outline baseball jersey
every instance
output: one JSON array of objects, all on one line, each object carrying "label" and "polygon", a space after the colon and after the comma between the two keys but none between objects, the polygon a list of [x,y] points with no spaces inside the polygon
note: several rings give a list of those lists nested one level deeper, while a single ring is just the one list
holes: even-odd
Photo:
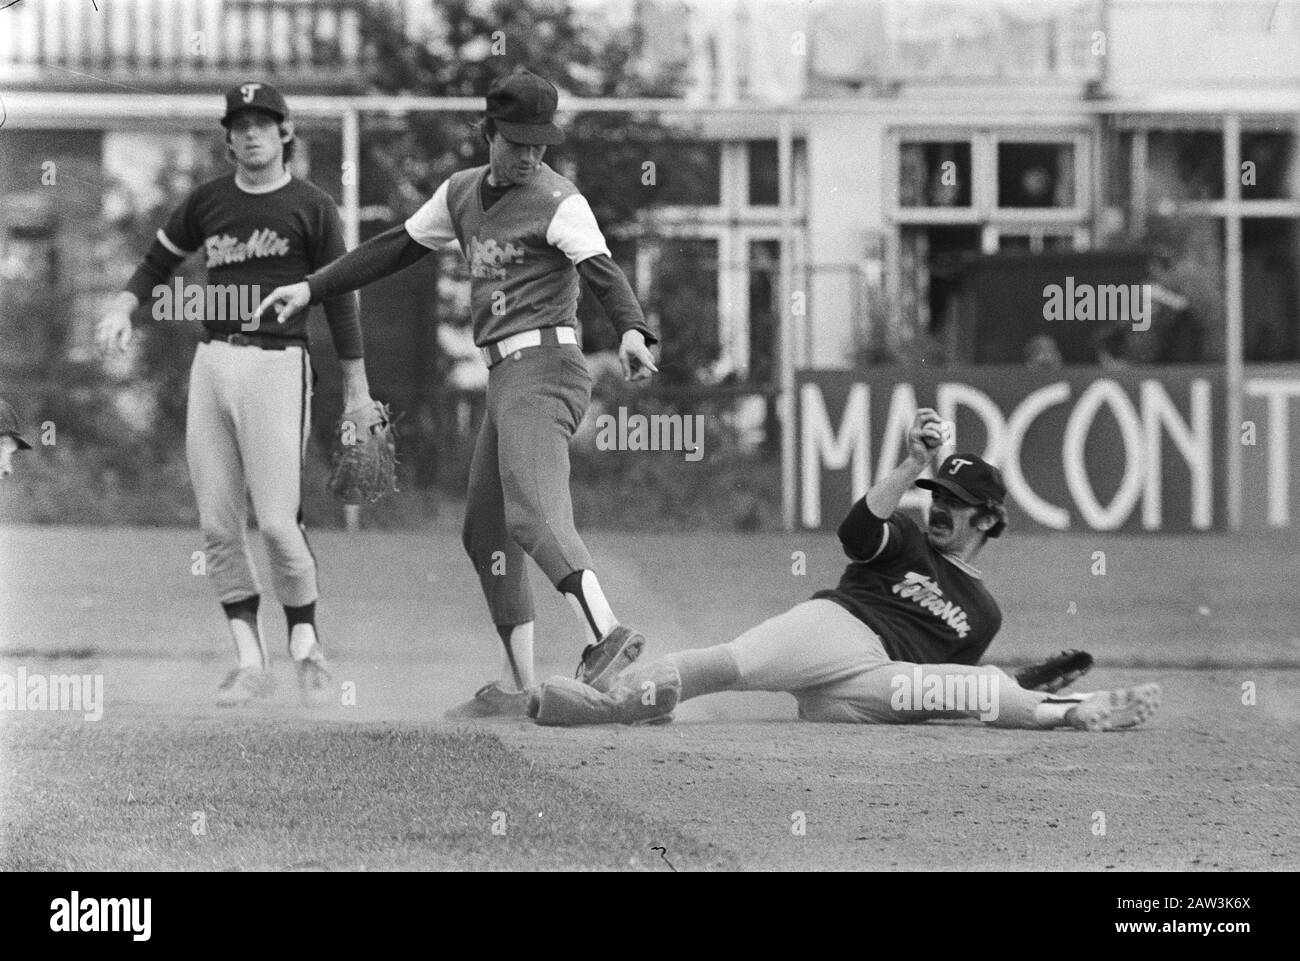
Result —
[{"label": "baseball jersey", "polygon": [[530,329],[551,326],[576,326],[580,290],[576,265],[598,255],[611,255],[588,202],[574,184],[543,163],[526,183],[513,186],[489,207],[484,205],[481,184],[491,168],[486,165],[454,173],[405,224],[406,230],[421,245],[436,250],[455,239],[466,259],[471,277],[471,312],[475,342],[479,347]]},{"label": "baseball jersey", "polygon": [[[239,304],[250,310],[276,287],[298,282],[303,276],[341,256],[346,250],[338,211],[332,199],[316,185],[287,176],[270,190],[253,192],[238,185],[233,173],[204,183],[192,191],[157,234],[157,243],[126,287],[144,304],[152,301],[155,288],[167,280],[177,265],[189,254],[202,249],[210,288],[232,284]],[[364,352],[355,296],[347,295],[324,303],[337,355],[346,359],[360,358]],[[224,332],[248,332],[246,321],[221,298],[205,298],[202,303],[187,300],[184,318],[200,320],[209,329]],[[302,311],[280,325],[273,316],[263,319],[255,331],[264,336],[306,341],[308,312]]]},{"label": "baseball jersey", "polygon": [[868,625],[880,638],[887,652],[894,660],[915,663],[949,663],[974,665],[979,661],[1002,624],[999,607],[983,583],[979,572],[961,559],[935,549],[919,526],[902,512],[895,512],[887,521],[877,517],[867,508],[864,497],[856,503],[839,528],[839,536],[850,562],[836,588],[817,592],[813,597],[833,600]]}]

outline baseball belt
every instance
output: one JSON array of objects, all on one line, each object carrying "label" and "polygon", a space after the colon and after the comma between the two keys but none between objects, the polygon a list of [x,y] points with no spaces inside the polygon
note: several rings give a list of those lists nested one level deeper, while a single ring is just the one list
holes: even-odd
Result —
[{"label": "baseball belt", "polygon": [[571,326],[552,326],[525,331],[505,338],[481,348],[481,352],[488,367],[492,367],[507,357],[524,349],[540,346],[558,346],[562,344],[577,345],[577,331]]},{"label": "baseball belt", "polygon": [[209,328],[204,328],[201,335],[202,342],[207,343],[217,339],[235,346],[252,346],[270,350],[281,350],[296,346],[306,348],[307,343],[306,339],[278,337],[265,335],[215,331]]}]

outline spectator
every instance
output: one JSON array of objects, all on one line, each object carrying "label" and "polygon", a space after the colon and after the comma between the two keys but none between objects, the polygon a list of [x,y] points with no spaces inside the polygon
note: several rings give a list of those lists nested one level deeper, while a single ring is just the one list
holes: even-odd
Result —
[{"label": "spectator", "polygon": [[0,398],[0,479],[7,478],[13,474],[12,455],[15,451],[31,449],[31,445],[19,433],[19,421],[16,413],[10,404]]}]

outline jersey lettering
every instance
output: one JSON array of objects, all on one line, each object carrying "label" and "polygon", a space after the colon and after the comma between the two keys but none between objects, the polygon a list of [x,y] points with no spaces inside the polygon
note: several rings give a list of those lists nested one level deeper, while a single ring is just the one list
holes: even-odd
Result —
[{"label": "jersey lettering", "polygon": [[290,242],[271,229],[254,230],[246,242],[239,242],[236,238],[226,234],[207,238],[205,245],[208,269],[234,263],[240,263],[250,259],[278,256],[289,254]]},{"label": "jersey lettering", "polygon": [[471,276],[475,278],[492,279],[504,279],[506,275],[506,263],[523,263],[525,251],[523,247],[517,247],[508,242],[502,247],[493,237],[481,242],[478,237],[470,237],[469,242],[468,259]]},{"label": "jersey lettering", "polygon": [[970,627],[966,612],[951,600],[944,599],[942,590],[936,581],[925,575],[909,570],[901,581],[892,586],[892,591],[899,596],[911,600],[922,608],[943,621],[963,639],[970,633]]}]

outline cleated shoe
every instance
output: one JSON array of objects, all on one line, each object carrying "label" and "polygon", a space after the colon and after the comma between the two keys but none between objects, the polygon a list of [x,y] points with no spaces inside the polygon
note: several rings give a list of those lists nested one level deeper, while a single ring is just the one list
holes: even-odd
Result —
[{"label": "cleated shoe", "polygon": [[526,691],[507,692],[498,682],[494,681],[479,689],[472,699],[446,712],[444,716],[447,720],[478,719],[497,717],[526,717],[529,713],[530,692]]},{"label": "cleated shoe", "polygon": [[247,667],[233,669],[226,677],[219,687],[216,699],[217,706],[228,707],[243,705],[252,700],[269,696],[274,687],[272,677],[268,671],[259,668]]},{"label": "cleated shoe", "polygon": [[617,675],[633,663],[642,653],[646,640],[643,634],[620,625],[611,630],[600,642],[587,646],[584,650],[575,678],[601,692],[607,691]]},{"label": "cleated shoe", "polygon": [[1161,690],[1158,684],[1149,683],[1140,686],[1117,690],[1098,692],[1087,696],[1065,715],[1067,722],[1077,729],[1092,732],[1104,732],[1135,727],[1145,722],[1154,714],[1160,703]]},{"label": "cleated shoe", "polygon": [[324,654],[320,644],[315,643],[307,656],[294,662],[301,696],[303,703],[309,706],[321,706],[329,701],[332,693],[332,677],[329,672]]}]

